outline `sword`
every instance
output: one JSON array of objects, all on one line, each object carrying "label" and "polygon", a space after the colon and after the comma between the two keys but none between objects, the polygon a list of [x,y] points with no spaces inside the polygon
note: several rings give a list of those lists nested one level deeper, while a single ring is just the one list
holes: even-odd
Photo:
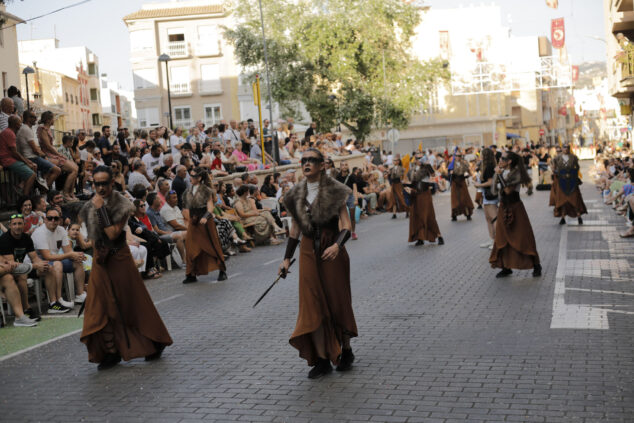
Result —
[{"label": "sword", "polygon": [[[264,292],[255,303],[252,308],[255,308],[258,304],[278,282],[281,278],[285,278],[286,277],[288,273],[283,271],[268,288]],[[289,268],[290,270],[290,268],[296,260],[297,259],[293,259],[290,261]]]}]

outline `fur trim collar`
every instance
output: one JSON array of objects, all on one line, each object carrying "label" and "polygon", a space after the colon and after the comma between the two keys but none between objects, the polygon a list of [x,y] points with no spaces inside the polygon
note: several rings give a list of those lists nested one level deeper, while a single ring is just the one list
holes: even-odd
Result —
[{"label": "fur trim collar", "polygon": [[[106,209],[112,223],[119,223],[123,221],[127,221],[129,217],[134,211],[134,204],[118,192],[114,190],[111,195],[107,200]],[[92,201],[87,201],[83,206],[79,214],[80,219],[86,224],[89,239],[97,241],[103,238],[103,229],[100,222],[95,208]]]},{"label": "fur trim collar", "polygon": [[197,190],[195,194],[193,194],[193,186],[188,188],[183,195],[183,209],[190,209],[206,208],[208,200],[212,197],[212,189],[207,186],[203,184],[198,184],[199,188]]},{"label": "fur trim collar", "polygon": [[303,234],[307,236],[312,236],[315,226],[324,225],[337,216],[342,205],[345,205],[347,199],[351,192],[350,188],[343,184],[324,174],[320,177],[319,190],[317,196],[310,208],[310,214],[308,213],[306,201],[307,189],[307,180],[305,179],[296,184],[284,197],[284,205],[287,211],[291,214],[293,218],[299,225]]}]

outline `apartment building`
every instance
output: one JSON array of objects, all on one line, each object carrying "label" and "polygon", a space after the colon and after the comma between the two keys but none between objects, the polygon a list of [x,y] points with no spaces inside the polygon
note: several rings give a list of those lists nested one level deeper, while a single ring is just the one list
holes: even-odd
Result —
[{"label": "apartment building", "polygon": [[118,82],[109,80],[107,74],[102,74],[100,78],[101,84],[101,98],[103,121],[103,125],[108,125],[113,129],[113,133],[118,128],[127,128],[131,130],[137,127],[135,116],[133,93],[122,89]]},{"label": "apartment building", "polygon": [[[173,125],[189,129],[197,120],[201,120],[208,126],[218,123],[221,119],[241,119],[238,96],[239,70],[234,58],[232,47],[222,37],[222,26],[231,26],[231,20],[222,5],[200,0],[142,5],[142,9],[123,18],[130,34],[131,61],[134,81],[134,96],[139,127],[147,128],[162,125],[169,126],[168,87],[168,77],[173,119]],[[157,59],[162,53],[169,56],[169,62],[161,62]]]},{"label": "apartment building", "polygon": [[[12,86],[20,87],[20,80],[18,52],[17,32],[15,25],[21,23],[26,23],[21,18],[6,12],[6,6],[0,2],[0,68],[2,95],[5,98],[8,88]],[[26,101],[26,94],[23,95]]]},{"label": "apartment building", "polygon": [[[59,47],[59,39],[41,39],[33,40],[18,41],[19,48],[20,63],[33,67],[37,73],[39,68],[65,75],[80,82],[80,94],[79,98],[84,99],[84,113],[88,115],[88,120],[84,129],[91,133],[95,131],[100,131],[103,120],[102,113],[99,73],[99,59],[91,50],[84,46],[68,47]],[[43,83],[39,85],[40,95],[50,88]],[[43,105],[46,106],[46,99],[42,97]]]},{"label": "apartment building", "polygon": [[604,0],[605,39],[607,46],[607,61],[608,91],[610,95],[618,99],[621,115],[627,118],[629,129],[624,129],[623,135],[632,140],[631,130],[633,117],[632,110],[634,103],[634,44],[634,2],[630,0]]}]

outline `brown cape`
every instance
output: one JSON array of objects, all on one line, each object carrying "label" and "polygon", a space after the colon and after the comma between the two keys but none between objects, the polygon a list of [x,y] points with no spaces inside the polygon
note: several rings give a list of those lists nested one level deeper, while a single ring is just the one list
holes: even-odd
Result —
[{"label": "brown cape", "polygon": [[556,202],[555,198],[556,199],[558,188],[559,183],[556,176],[554,175],[553,174],[549,198],[549,206],[555,206]]},{"label": "brown cape", "polygon": [[205,275],[212,271],[219,270],[225,271],[226,267],[222,248],[213,218],[208,218],[206,225],[199,224],[193,224],[192,220],[189,221],[185,239],[186,255],[186,273],[189,275]]},{"label": "brown cape", "polygon": [[565,194],[562,189],[557,189],[554,197],[554,217],[562,217],[569,216],[575,218],[587,213],[587,210],[578,186],[577,186],[569,196]]},{"label": "brown cape", "polygon": [[[396,182],[391,184],[392,198],[392,203],[391,201],[392,208],[396,205],[396,212],[404,212],[408,211],[408,207],[405,201],[403,193],[403,186],[401,182]],[[392,209],[387,210],[391,211]]]},{"label": "brown cape", "polygon": [[436,220],[431,191],[426,190],[418,193],[412,194],[412,207],[410,216],[409,233],[408,242],[413,242],[418,240],[434,242],[440,235],[440,231]]},{"label": "brown cape", "polygon": [[462,177],[453,177],[451,184],[451,198],[452,218],[462,214],[469,216],[473,214],[474,207],[467,187],[466,180]]}]

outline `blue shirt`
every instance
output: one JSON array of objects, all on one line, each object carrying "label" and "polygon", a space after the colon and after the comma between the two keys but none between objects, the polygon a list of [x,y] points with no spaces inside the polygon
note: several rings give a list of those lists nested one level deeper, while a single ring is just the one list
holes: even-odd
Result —
[{"label": "blue shirt", "polygon": [[162,231],[167,232],[173,232],[172,228],[168,225],[160,214],[160,211],[157,211],[150,207],[146,209],[146,213],[152,225],[155,226]]}]

